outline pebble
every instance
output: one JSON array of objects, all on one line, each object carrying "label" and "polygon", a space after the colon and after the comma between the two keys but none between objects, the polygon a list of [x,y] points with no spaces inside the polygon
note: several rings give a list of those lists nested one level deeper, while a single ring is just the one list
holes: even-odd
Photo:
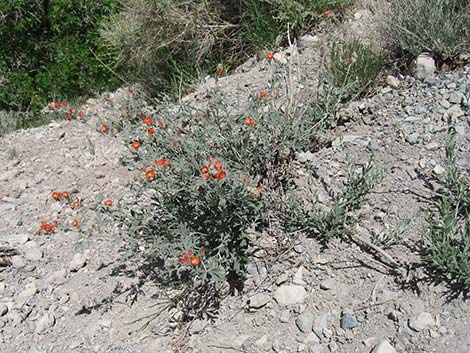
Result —
[{"label": "pebble", "polygon": [[446,169],[440,165],[438,163],[433,169],[433,173],[437,175],[441,175],[445,173],[446,171]]},{"label": "pebble", "polygon": [[371,353],[397,353],[397,351],[395,349],[387,340],[383,339],[376,345]]},{"label": "pebble", "polygon": [[453,104],[461,104],[463,98],[461,93],[451,93],[451,95],[449,97],[449,102]]},{"label": "pebble", "polygon": [[309,349],[309,353],[320,353],[324,352],[323,345],[319,344],[316,344],[312,346]]},{"label": "pebble", "polygon": [[274,294],[274,298],[279,305],[285,306],[298,304],[304,302],[306,295],[306,290],[302,286],[296,285],[283,285],[276,290]]},{"label": "pebble", "polygon": [[29,283],[29,284],[25,286],[25,288],[17,297],[17,305],[21,307],[22,306],[29,300],[34,297],[38,290],[36,284],[34,283]]},{"label": "pebble", "polygon": [[27,241],[29,242],[25,243],[23,249],[25,258],[28,260],[32,261],[36,261],[40,260],[43,256],[43,253],[36,241]]},{"label": "pebble", "polygon": [[294,273],[293,282],[296,285],[305,285],[306,283],[303,279],[303,271],[304,269],[301,265],[297,270],[295,274]]},{"label": "pebble", "polygon": [[360,325],[359,324],[355,315],[350,313],[343,313],[340,324],[342,329],[351,329],[356,327]]},{"label": "pebble", "polygon": [[371,150],[375,151],[380,149],[380,143],[376,140],[372,139],[368,142],[368,146],[367,146],[369,150]]},{"label": "pebble", "polygon": [[36,328],[35,331],[38,335],[39,334],[45,333],[46,330],[51,327],[54,326],[55,322],[55,317],[53,313],[48,312],[40,318],[36,324]]},{"label": "pebble", "polygon": [[251,308],[258,309],[265,306],[265,305],[271,301],[271,297],[263,293],[259,293],[249,298],[249,307]]},{"label": "pebble", "polygon": [[285,54],[281,52],[278,52],[274,54],[274,61],[278,62],[279,63],[284,65],[288,63],[288,61]]},{"label": "pebble", "polygon": [[2,234],[0,237],[0,243],[6,242],[12,245],[19,244],[24,244],[29,240],[30,236],[31,235],[24,233],[20,233],[22,234]]},{"label": "pebble", "polygon": [[396,77],[389,75],[386,78],[386,83],[391,87],[395,89],[398,89],[400,85],[400,84],[399,80]]},{"label": "pebble", "polygon": [[332,278],[328,278],[320,283],[320,288],[324,290],[330,290],[335,288],[336,286],[336,281]]},{"label": "pebble", "polygon": [[459,105],[455,105],[451,107],[444,113],[443,119],[444,117],[444,121],[447,121],[447,117],[448,119],[449,117],[455,119],[460,117],[464,115],[464,113],[460,107]]},{"label": "pebble", "polygon": [[314,318],[314,314],[310,310],[306,310],[296,318],[296,324],[300,331],[304,333],[307,333],[311,331],[313,326]]},{"label": "pebble", "polygon": [[294,251],[300,254],[304,252],[304,248],[302,244],[297,244],[299,245],[295,245],[293,249],[294,249]]},{"label": "pebble", "polygon": [[433,76],[436,69],[435,62],[433,58],[426,54],[420,54],[416,60],[416,64],[415,77],[420,80],[423,80],[431,78]]},{"label": "pebble", "polygon": [[87,261],[86,257],[82,254],[80,253],[78,253],[73,256],[72,260],[69,265],[69,269],[71,272],[75,272],[77,271],[85,266]]},{"label": "pebble", "polygon": [[410,134],[406,137],[406,141],[412,145],[420,143],[422,141],[422,137],[416,132]]},{"label": "pebble", "polygon": [[284,310],[280,313],[279,318],[280,322],[284,323],[288,323],[290,320],[290,314],[289,310]]},{"label": "pebble", "polygon": [[8,306],[5,304],[0,304],[0,317],[4,316],[8,311]]},{"label": "pebble", "polygon": [[416,316],[412,317],[409,321],[409,327],[415,331],[419,332],[429,327],[435,326],[435,322],[433,317],[430,313],[426,312],[422,312]]},{"label": "pebble", "polygon": [[320,313],[314,317],[313,326],[313,331],[317,336],[320,340],[323,336],[325,330],[327,330],[328,326],[328,322],[329,314],[327,313]]}]

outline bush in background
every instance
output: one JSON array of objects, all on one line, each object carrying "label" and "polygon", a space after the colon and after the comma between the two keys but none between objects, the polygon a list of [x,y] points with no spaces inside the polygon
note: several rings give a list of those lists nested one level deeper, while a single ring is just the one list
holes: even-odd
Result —
[{"label": "bush in background", "polygon": [[[7,0],[0,3],[0,82],[0,110],[24,112],[29,111],[37,112],[49,101],[57,99],[61,100],[84,96],[115,87],[117,81],[102,64],[101,60],[112,66],[113,60],[108,50],[99,45],[98,24],[105,17],[118,10],[116,0],[85,1],[43,0],[27,1]],[[18,121],[16,128],[34,124],[32,119]]]},{"label": "bush in background", "polygon": [[371,10],[376,13],[375,22],[378,25],[384,41],[394,49],[398,48],[415,56],[423,52],[429,52],[443,60],[454,59],[461,53],[470,52],[470,27],[469,4],[468,0],[394,0],[386,2],[382,0],[373,0]]},{"label": "bush in background", "polygon": [[175,92],[180,86],[197,77],[202,73],[214,73],[218,63],[223,63],[225,71],[241,63],[261,47],[271,47],[275,44],[278,33],[287,31],[287,24],[290,23],[291,35],[297,35],[314,24],[325,10],[345,6],[351,2],[347,0],[250,0],[236,1],[208,0],[204,1],[148,0],[127,0],[121,2],[122,10],[103,26],[102,37],[111,48],[119,52],[120,61],[132,71],[132,82],[135,77],[150,93],[157,94],[163,89],[168,90],[169,82]]}]

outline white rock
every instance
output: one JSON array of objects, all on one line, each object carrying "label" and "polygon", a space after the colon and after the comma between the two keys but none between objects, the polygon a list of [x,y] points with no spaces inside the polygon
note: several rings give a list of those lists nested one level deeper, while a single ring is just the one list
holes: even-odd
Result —
[{"label": "white rock", "polygon": [[69,269],[71,272],[75,272],[77,271],[85,266],[87,261],[86,257],[82,254],[80,253],[78,253],[73,256],[72,260],[69,265]]},{"label": "white rock", "polygon": [[55,317],[53,313],[48,313],[44,315],[40,318],[36,324],[36,328],[35,331],[37,334],[41,334],[45,332],[50,327],[54,326],[55,322]]},{"label": "white rock", "polygon": [[0,234],[0,243],[5,242],[13,245],[14,244],[22,244],[26,243],[29,239],[30,238],[29,234],[23,233],[19,234]]},{"label": "white rock", "polygon": [[60,285],[65,283],[66,281],[67,272],[66,269],[62,269],[57,271],[50,276],[45,279],[47,280],[45,280],[48,285],[55,284]]},{"label": "white rock", "polygon": [[293,283],[297,285],[305,285],[306,283],[303,279],[303,270],[304,270],[303,266],[300,266],[294,275],[293,279]]},{"label": "white rock", "polygon": [[308,310],[306,310],[296,318],[296,324],[297,326],[301,332],[306,333],[310,332],[312,329],[314,320],[314,316],[312,312]]},{"label": "white rock", "polygon": [[417,331],[421,331],[429,327],[435,326],[435,322],[433,317],[430,313],[426,312],[422,312],[409,320],[409,327],[414,330]]},{"label": "white rock", "polygon": [[420,80],[424,80],[433,76],[436,69],[435,62],[433,58],[426,54],[420,54],[416,60],[416,68],[415,77]]},{"label": "white rock", "polygon": [[285,54],[286,53],[278,52],[276,53],[275,53],[273,57],[275,61],[281,64],[285,64],[284,65],[288,63],[288,61]]},{"label": "white rock", "polygon": [[336,287],[336,282],[333,278],[329,278],[321,282],[320,287],[320,288],[324,290],[328,290],[332,289]]},{"label": "white rock", "polygon": [[279,305],[293,305],[301,303],[305,300],[306,294],[306,290],[302,286],[294,285],[283,285],[276,290],[274,294],[274,298]]},{"label": "white rock", "polygon": [[437,175],[441,175],[445,173],[445,168],[438,164],[439,165],[436,165],[433,169],[433,173]]},{"label": "white rock", "polygon": [[43,253],[36,241],[27,241],[29,242],[25,243],[23,249],[25,258],[28,260],[32,261],[36,261],[40,260],[43,256]]},{"label": "white rock", "polygon": [[307,47],[311,46],[316,43],[319,43],[321,40],[321,38],[317,35],[306,34],[298,39],[298,46],[301,47]]},{"label": "white rock", "polygon": [[389,75],[386,78],[386,83],[391,87],[395,89],[398,89],[400,85],[400,84],[399,80],[396,77]]},{"label": "white rock", "polygon": [[259,293],[249,298],[249,307],[257,309],[262,307],[264,306],[271,301],[271,297],[263,293]]},{"label": "white rock", "polygon": [[395,349],[387,340],[383,339],[376,345],[371,353],[397,353],[397,351]]},{"label": "white rock", "polygon": [[17,296],[16,301],[17,306],[20,307],[24,305],[27,301],[34,297],[38,290],[36,284],[34,283],[30,283],[26,285],[24,290]]},{"label": "white rock", "polygon": [[460,117],[464,115],[465,114],[459,105],[455,105],[451,107],[445,112],[443,117],[445,122],[449,116],[450,118],[455,119]]}]

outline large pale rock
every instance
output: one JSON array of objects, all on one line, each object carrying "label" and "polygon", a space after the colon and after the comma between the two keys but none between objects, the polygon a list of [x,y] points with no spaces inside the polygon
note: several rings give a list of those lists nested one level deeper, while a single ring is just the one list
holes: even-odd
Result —
[{"label": "large pale rock", "polygon": [[420,54],[416,60],[416,68],[415,77],[420,80],[424,80],[433,76],[436,69],[435,62],[433,58],[426,54]]},{"label": "large pale rock", "polygon": [[421,331],[429,327],[435,326],[435,322],[433,317],[430,313],[426,312],[423,312],[413,317],[409,320],[409,327],[414,330],[417,331]]},{"label": "large pale rock", "polygon": [[279,287],[274,294],[274,298],[279,305],[293,305],[301,303],[305,300],[306,294],[306,290],[302,286],[296,285],[284,285]]},{"label": "large pale rock", "polygon": [[371,353],[397,353],[397,351],[395,349],[387,340],[383,339],[376,345]]}]

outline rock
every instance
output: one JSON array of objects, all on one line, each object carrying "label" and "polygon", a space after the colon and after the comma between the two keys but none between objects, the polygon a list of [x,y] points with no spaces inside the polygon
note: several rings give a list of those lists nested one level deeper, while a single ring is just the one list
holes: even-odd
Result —
[{"label": "rock", "polygon": [[442,146],[439,143],[435,142],[431,142],[427,144],[424,147],[425,149],[430,151],[439,149]]},{"label": "rock", "polygon": [[0,317],[4,316],[8,311],[8,306],[5,304],[0,304]]},{"label": "rock", "polygon": [[73,256],[72,260],[69,265],[69,269],[71,272],[75,272],[77,271],[85,266],[87,261],[86,257],[82,254],[80,253],[78,253]]},{"label": "rock", "polygon": [[274,294],[274,298],[279,305],[285,305],[285,306],[303,303],[307,294],[305,289],[301,286],[297,285],[283,285],[276,290]]},{"label": "rock", "polygon": [[463,97],[464,96],[460,93],[451,93],[449,97],[449,102],[453,104],[461,104]]},{"label": "rock", "polygon": [[33,345],[29,348],[31,349],[27,352],[29,353],[43,353],[43,351],[36,347],[38,346],[34,345]]},{"label": "rock", "polygon": [[328,322],[329,314],[327,313],[320,313],[315,316],[313,323],[313,331],[317,336],[320,340],[323,336],[324,331],[327,330],[328,326]]},{"label": "rock", "polygon": [[265,306],[265,305],[271,301],[271,297],[265,294],[261,293],[259,293],[249,298],[249,307],[251,308],[258,309]]},{"label": "rock", "polygon": [[319,344],[314,344],[314,345],[310,347],[308,353],[320,353],[324,352],[323,347],[323,345]]},{"label": "rock", "polygon": [[422,312],[409,320],[409,327],[415,331],[419,332],[429,327],[435,326],[435,322],[433,317],[430,313],[426,312]]},{"label": "rock", "polygon": [[280,322],[284,323],[288,323],[290,320],[290,314],[289,310],[284,310],[280,313],[279,318]]},{"label": "rock", "polygon": [[329,278],[321,282],[320,287],[321,289],[326,290],[330,290],[335,288],[336,286],[336,282],[333,278]]},{"label": "rock", "polygon": [[406,137],[406,141],[412,145],[420,143],[422,141],[422,137],[416,132],[410,134]]},{"label": "rock", "polygon": [[312,46],[313,44],[318,43],[322,40],[321,39],[320,37],[316,35],[307,34],[302,36],[298,39],[298,44],[299,48]]},{"label": "rock", "polygon": [[52,284],[61,285],[65,283],[66,281],[67,271],[64,269],[60,269],[62,270],[59,270],[54,273],[45,280],[47,284],[51,285]]},{"label": "rock", "polygon": [[36,261],[40,260],[43,256],[43,253],[36,241],[27,241],[29,242],[25,243],[23,249],[25,258],[31,261]]},{"label": "rock", "polygon": [[346,329],[351,329],[356,327],[360,325],[359,324],[354,314],[348,313],[343,313],[342,317],[340,322],[341,328]]},{"label": "rock", "polygon": [[48,312],[48,313],[44,315],[40,318],[36,324],[36,328],[35,331],[38,335],[39,334],[45,333],[45,331],[55,325],[55,317],[53,313]]},{"label": "rock", "polygon": [[445,112],[443,117],[445,121],[450,117],[450,118],[455,119],[460,117],[464,115],[464,113],[460,107],[459,105],[454,105]]},{"label": "rock", "polygon": [[387,340],[383,339],[376,345],[371,353],[397,353],[397,351],[395,349]]},{"label": "rock", "polygon": [[427,54],[420,54],[416,60],[416,66],[415,77],[420,80],[424,80],[432,77],[433,76],[436,69],[435,63],[434,59]]},{"label": "rock", "polygon": [[297,244],[299,245],[296,245],[293,247],[294,251],[300,254],[304,252],[304,248],[302,244]]},{"label": "rock", "polygon": [[395,89],[398,89],[400,85],[400,84],[399,80],[396,77],[389,75],[386,78],[386,83],[391,87]]},{"label": "rock", "polygon": [[367,146],[369,150],[371,150],[375,151],[380,149],[380,143],[376,140],[372,139],[368,142],[368,146]]},{"label": "rock", "polygon": [[286,57],[285,53],[282,52],[278,52],[274,54],[274,61],[278,62],[279,63],[284,65],[288,63],[287,57]]},{"label": "rock", "polygon": [[24,256],[18,255],[14,255],[16,256],[11,257],[12,266],[17,269],[20,269],[25,267],[26,265],[25,261],[23,257]]},{"label": "rock", "polygon": [[306,310],[296,318],[296,324],[297,326],[301,332],[306,333],[310,332],[312,329],[314,320],[314,316],[312,312],[310,310]]},{"label": "rock", "polygon": [[5,242],[3,243],[8,243],[12,245],[18,244],[22,244],[26,243],[29,239],[30,235],[25,233],[21,233],[19,234],[0,234],[0,243]]},{"label": "rock", "polygon": [[392,310],[392,311],[388,313],[387,317],[391,320],[396,321],[394,322],[398,322],[400,314],[399,311],[395,310]]},{"label": "rock", "polygon": [[445,173],[446,171],[446,169],[440,165],[439,164],[437,165],[433,168],[433,173],[437,175],[441,175]]},{"label": "rock", "polygon": [[305,285],[306,283],[303,279],[303,272],[304,268],[301,266],[300,266],[294,275],[293,279],[293,283],[297,285]]},{"label": "rock", "polygon": [[302,152],[298,153],[297,158],[297,160],[301,163],[306,163],[310,161],[311,162],[315,161],[315,156],[312,152],[308,151],[306,152]]},{"label": "rock", "polygon": [[21,307],[22,306],[29,300],[34,297],[38,290],[36,284],[34,283],[30,283],[26,285],[24,290],[17,296],[16,301],[17,306]]},{"label": "rock", "polygon": [[451,106],[450,102],[444,99],[445,100],[441,100],[439,104],[444,108],[447,109],[451,107]]}]

